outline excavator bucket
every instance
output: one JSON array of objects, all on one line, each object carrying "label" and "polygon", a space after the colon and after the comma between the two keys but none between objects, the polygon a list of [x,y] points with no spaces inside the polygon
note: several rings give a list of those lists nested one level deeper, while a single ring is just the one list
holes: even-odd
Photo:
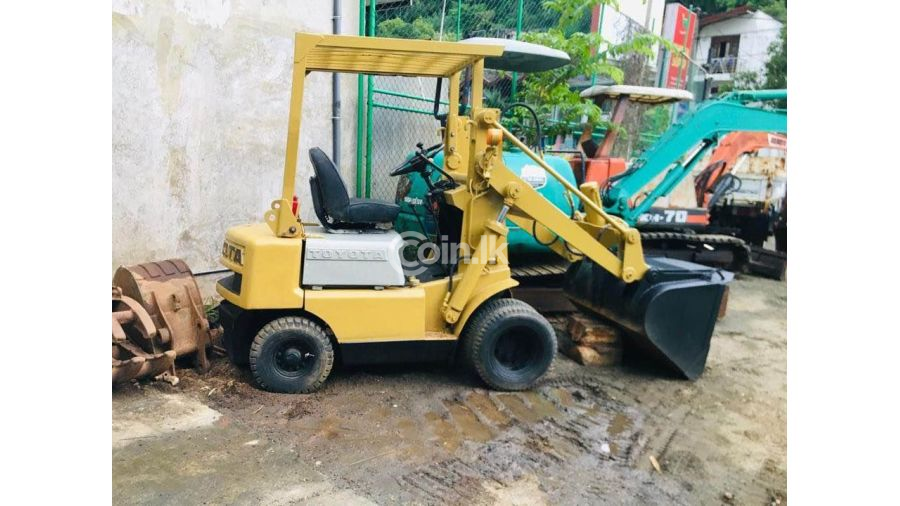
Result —
[{"label": "excavator bucket", "polygon": [[164,350],[156,327],[147,311],[134,299],[123,295],[119,287],[113,287],[112,294],[112,383],[126,382],[132,379],[147,377],[155,377],[168,373],[170,378],[174,378],[174,362],[176,355],[173,350]]},{"label": "excavator bucket", "polygon": [[626,284],[589,260],[583,260],[572,265],[566,273],[565,292],[575,304],[619,324],[634,336],[637,347],[669,366],[688,379],[697,379],[704,370],[713,330],[726,294],[727,284],[734,278],[731,272],[674,259],[659,257],[646,257],[650,269],[640,281]]},{"label": "excavator bucket", "polygon": [[206,316],[199,288],[187,264],[179,258],[118,268],[113,279],[113,285],[121,288],[122,294],[136,301],[145,309],[159,333],[159,339],[165,349],[173,351],[179,357],[194,353],[197,368],[203,370],[209,368],[206,350],[211,338],[210,326]]}]

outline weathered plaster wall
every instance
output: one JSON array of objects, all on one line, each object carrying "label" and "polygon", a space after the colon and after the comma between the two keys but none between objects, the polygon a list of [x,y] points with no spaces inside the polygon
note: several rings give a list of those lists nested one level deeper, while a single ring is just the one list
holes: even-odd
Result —
[{"label": "weathered plaster wall", "polygon": [[[332,0],[114,0],[112,11],[112,238],[113,266],[172,257],[183,257],[196,272],[216,268],[224,230],[234,224],[258,221],[280,191],[287,126],[294,31],[331,33]],[[314,220],[308,182],[311,171],[307,150],[316,145],[331,154],[331,74],[313,73],[307,81],[296,192],[303,202],[303,219]],[[342,75],[342,172],[352,193],[355,179],[356,76]],[[358,2],[343,1],[342,34],[357,33]]]}]

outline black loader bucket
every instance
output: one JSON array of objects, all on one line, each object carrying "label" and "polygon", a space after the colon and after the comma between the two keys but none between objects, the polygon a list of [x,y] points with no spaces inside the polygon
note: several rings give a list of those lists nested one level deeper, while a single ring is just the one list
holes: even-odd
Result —
[{"label": "black loader bucket", "polygon": [[688,379],[695,379],[702,374],[709,350],[711,337],[727,285],[734,278],[731,272],[675,259],[658,257],[646,257],[650,269],[640,281],[626,284],[599,266],[588,260],[583,260],[572,265],[567,272],[564,286],[567,296],[576,304],[616,323],[635,335],[637,345],[673,368]]}]

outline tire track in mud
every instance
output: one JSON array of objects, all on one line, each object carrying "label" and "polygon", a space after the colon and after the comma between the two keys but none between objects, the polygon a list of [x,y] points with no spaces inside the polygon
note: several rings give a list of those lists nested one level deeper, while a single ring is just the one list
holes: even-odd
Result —
[{"label": "tire track in mud", "polygon": [[[424,465],[398,477],[397,482],[404,491],[403,500],[419,503],[479,504],[492,502],[488,489],[502,489],[530,476],[564,476],[580,473],[592,474],[598,466],[629,466],[639,437],[642,420],[639,413],[614,400],[596,395],[597,384],[586,388],[578,382],[556,380],[532,392],[502,393],[477,390],[455,398],[441,400],[446,412],[432,415],[430,428],[439,438],[451,440],[442,446],[458,449],[449,458]],[[574,490],[561,479],[557,486],[542,483],[543,488],[552,495],[561,492],[569,499],[596,499],[603,491],[602,487],[586,487]],[[456,436],[447,434],[451,427]]]}]

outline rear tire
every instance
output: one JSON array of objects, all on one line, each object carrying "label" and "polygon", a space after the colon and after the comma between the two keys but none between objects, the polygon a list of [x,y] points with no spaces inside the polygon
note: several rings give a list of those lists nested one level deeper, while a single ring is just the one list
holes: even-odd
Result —
[{"label": "rear tire", "polygon": [[547,320],[529,305],[519,300],[507,298],[501,298],[486,302],[474,314],[463,332],[463,351],[466,362],[489,387],[499,390],[524,390],[533,386],[549,369],[556,352],[557,344],[555,332]]},{"label": "rear tire", "polygon": [[256,381],[263,390],[282,393],[307,393],[317,390],[328,377],[333,367],[334,355],[332,344],[324,330],[314,322],[305,318],[291,316],[274,319],[261,329],[251,344],[249,356],[250,367]]}]

